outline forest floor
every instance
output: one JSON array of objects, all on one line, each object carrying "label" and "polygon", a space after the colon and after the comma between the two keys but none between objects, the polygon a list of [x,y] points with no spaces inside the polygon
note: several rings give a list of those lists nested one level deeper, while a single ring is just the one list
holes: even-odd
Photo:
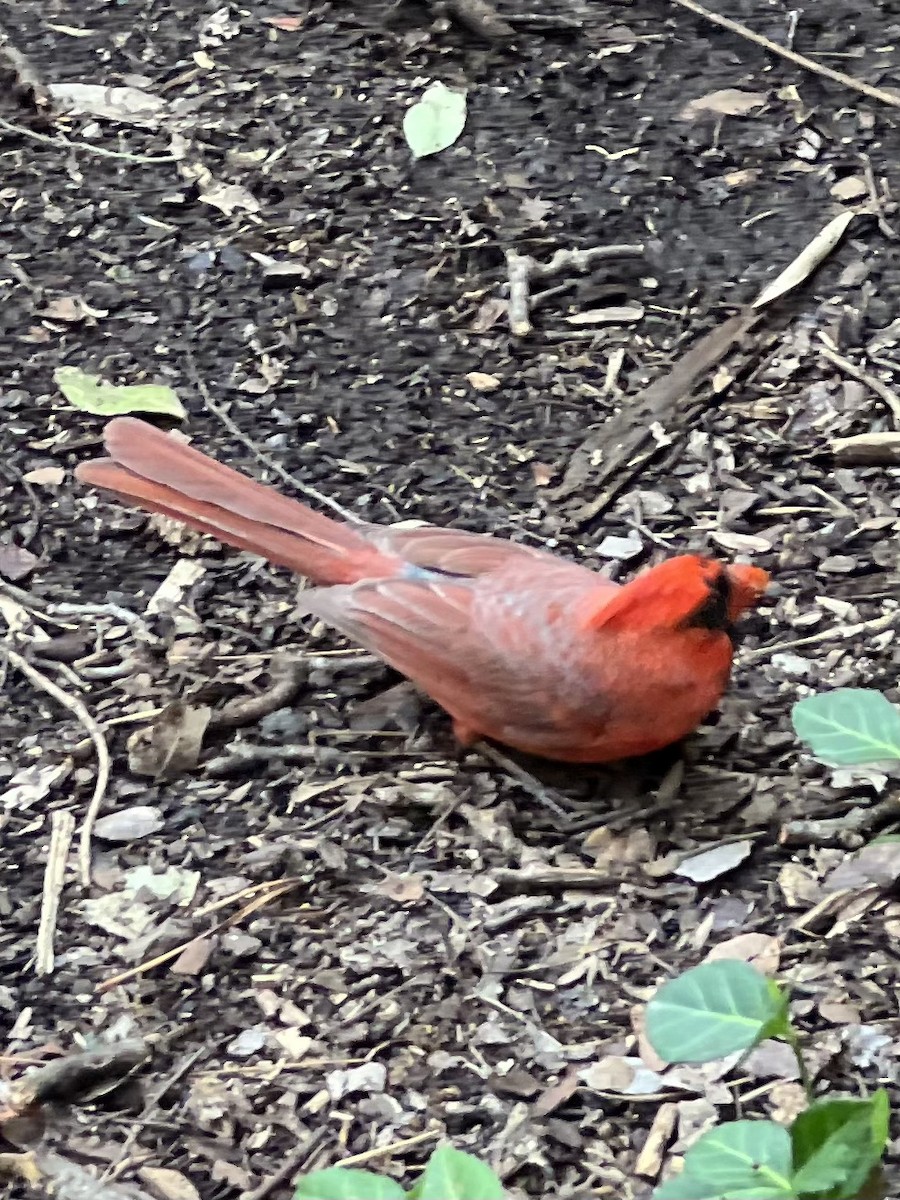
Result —
[{"label": "forest floor", "polygon": [[[410,1184],[440,1138],[485,1157],[514,1196],[648,1198],[665,1164],[716,1119],[789,1113],[801,1089],[767,1047],[730,1077],[712,1069],[669,1079],[639,1069],[638,1008],[661,982],[720,947],[762,959],[789,983],[822,1089],[898,1088],[898,901],[869,881],[829,899],[827,875],[861,839],[841,819],[894,787],[819,766],[793,736],[790,706],[809,691],[844,684],[896,692],[898,469],[835,463],[832,438],[894,428],[900,408],[900,252],[890,194],[900,160],[900,109],[794,63],[665,0],[542,0],[522,23],[516,0],[496,0],[516,32],[493,43],[414,0],[249,4],[22,0],[3,9],[2,71],[19,78],[0,97],[0,506],[0,606],[7,656],[0,724],[0,990],[4,1075],[83,1050],[142,1039],[152,1055],[123,1090],[46,1114],[43,1139],[79,1167],[162,1200],[286,1197],[301,1170],[354,1158]],[[516,774],[454,746],[448,720],[381,667],[295,615],[296,580],[253,559],[147,521],[73,483],[72,466],[98,451],[102,420],[69,407],[53,380],[58,366],[80,366],[114,382],[172,385],[190,413],[182,427],[202,449],[290,491],[274,467],[373,522],[416,518],[550,546],[620,578],[672,551],[746,557],[770,570],[780,589],[746,624],[733,685],[719,712],[680,751],[611,771],[522,762],[568,815],[562,819]],[[900,86],[900,19],[887,2],[719,0],[718,10],[813,61],[886,89]],[[652,422],[633,400],[747,305],[841,210],[865,209],[818,272],[740,332]],[[453,148],[414,162],[402,136],[402,114],[433,79],[468,92],[467,127]],[[555,252],[619,245],[644,249],[534,283],[531,333],[513,337],[508,320],[508,250],[547,262]],[[115,118],[47,113],[46,92],[59,84],[131,86],[155,97],[149,115],[110,92]],[[113,760],[84,887],[76,850],[98,773],[82,711],[102,728]],[[641,448],[608,471],[628,423]],[[176,700],[154,742],[129,741]],[[5,1128],[13,1146],[34,1137],[33,1124]],[[655,1119],[663,1150],[641,1155]],[[52,832],[59,879],[45,880]]]}]

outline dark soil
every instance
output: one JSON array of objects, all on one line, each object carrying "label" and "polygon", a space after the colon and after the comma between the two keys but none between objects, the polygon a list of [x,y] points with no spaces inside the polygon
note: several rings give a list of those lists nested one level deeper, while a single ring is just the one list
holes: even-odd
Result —
[{"label": "dark soil", "polygon": [[[890,201],[855,222],[837,252],[699,388],[700,411],[589,520],[596,462],[574,495],[553,492],[587,433],[669,369],[696,340],[745,305],[846,205],[897,182],[900,112],[793,65],[662,0],[541,3],[549,28],[525,24],[513,43],[491,44],[413,1],[234,6],[25,0],[2,11],[7,40],[43,83],[133,84],[169,102],[159,129],[83,116],[50,119],[8,78],[0,108],[0,178],[1,575],[28,595],[0,590],[8,644],[107,723],[114,767],[102,814],[157,809],[153,826],[94,840],[93,882],[81,889],[73,844],[57,922],[53,973],[34,973],[51,815],[68,809],[81,823],[97,771],[76,717],[8,664],[0,726],[0,1000],[8,1077],[30,1062],[126,1038],[148,1038],[153,1053],[131,1090],[47,1114],[47,1139],[72,1161],[165,1198],[230,1200],[289,1168],[267,1194],[286,1197],[299,1171],[379,1149],[364,1165],[410,1183],[441,1137],[487,1158],[515,1195],[648,1197],[656,1180],[634,1169],[661,1101],[678,1104],[668,1159],[715,1117],[782,1114],[796,1098],[770,1058],[751,1063],[733,1088],[716,1082],[636,1098],[615,1072],[584,1070],[638,1054],[633,1010],[660,982],[740,934],[780,960],[824,1090],[897,1089],[897,900],[865,886],[822,908],[822,880],[859,840],[784,832],[796,820],[836,817],[878,799],[879,784],[831,772],[808,758],[790,730],[790,705],[811,690],[840,685],[879,687],[896,700],[897,468],[834,467],[830,438],[894,427],[888,406],[820,353],[823,334],[843,358],[898,389],[900,257]],[[572,813],[563,819],[503,768],[455,749],[445,716],[404,693],[380,699],[397,677],[292,617],[296,581],[251,559],[164,530],[74,485],[70,468],[96,451],[103,422],[68,406],[52,381],[58,366],[77,365],[118,383],[163,382],[178,388],[197,445],[280,486],[266,459],[370,521],[418,518],[550,545],[621,577],[672,550],[748,556],[773,573],[781,592],[748,622],[735,682],[718,715],[678,754],[611,771],[524,764]],[[172,699],[218,707],[261,692],[290,651],[311,652],[293,701],[243,730],[209,730],[199,762],[161,784],[129,768],[128,738]],[[900,87],[900,19],[891,3],[822,1],[799,11],[797,51],[883,88]],[[504,315],[507,249],[531,253],[644,242],[645,258],[607,261],[536,304],[532,335],[513,339]],[[468,125],[454,148],[414,163],[401,135],[402,113],[432,79],[468,89]],[[47,613],[46,603],[115,604],[139,615],[181,557],[203,568],[177,608],[149,619],[150,641],[108,612]],[[718,8],[782,45],[790,34],[789,4],[720,0]],[[685,104],[727,88],[761,96],[744,115],[683,115]],[[691,852],[748,842],[709,882],[676,873]],[[596,870],[594,886],[513,879],[527,865]],[[618,305],[644,306],[637,323],[577,323],[580,313]],[[229,214],[204,199],[217,183],[240,185]],[[251,766],[235,761],[234,740],[264,748]],[[222,424],[224,409],[256,452]]]}]

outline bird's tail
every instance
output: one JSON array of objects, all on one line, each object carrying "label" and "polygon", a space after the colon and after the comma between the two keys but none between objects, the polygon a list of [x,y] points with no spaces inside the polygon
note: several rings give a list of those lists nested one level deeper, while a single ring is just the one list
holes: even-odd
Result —
[{"label": "bird's tail", "polygon": [[238,549],[250,551],[322,584],[352,583],[362,579],[394,574],[398,562],[369,542],[363,529],[330,518],[242,474],[135,417],[117,417],[108,423],[103,436],[109,457],[83,463],[76,468],[76,477],[82,482],[113,492],[119,497],[150,512],[166,515]]}]

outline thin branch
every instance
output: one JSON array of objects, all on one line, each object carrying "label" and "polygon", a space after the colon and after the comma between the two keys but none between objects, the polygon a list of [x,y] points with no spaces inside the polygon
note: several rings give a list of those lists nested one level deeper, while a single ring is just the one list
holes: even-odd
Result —
[{"label": "thin branch", "polygon": [[671,0],[677,5],[730,32],[779,56],[811,73],[827,78],[845,87],[891,107],[900,108],[900,93],[879,88],[814,61],[757,33],[736,21],[708,10],[694,0]]},{"label": "thin branch", "polygon": [[896,422],[900,423],[900,396],[877,377],[859,367],[850,360],[834,351],[826,345],[821,345],[818,352],[847,375],[866,386],[878,396],[890,409]]},{"label": "thin branch", "polygon": [[69,810],[57,810],[51,814],[51,835],[44,877],[40,917],[36,944],[35,971],[40,976],[52,974],[54,967],[54,939],[61,895],[65,879],[65,868],[75,827],[74,817]]},{"label": "thin branch", "polygon": [[0,117],[0,128],[31,140],[56,148],[65,148],[77,151],[85,151],[98,156],[122,160],[128,162],[148,165],[174,163],[180,161],[178,155],[168,154],[153,156],[112,150],[90,143],[71,140],[62,135],[51,136],[43,134]]},{"label": "thin branch", "polygon": [[330,508],[348,523],[359,524],[363,523],[358,516],[345,509],[338,503],[311,486],[302,482],[288,472],[283,466],[260,449],[240,428],[234,421],[223,406],[214,401],[198,370],[192,354],[188,352],[186,356],[191,377],[205,405],[219,420],[234,438],[247,448],[258,461],[277,475],[291,487],[307,497]]},{"label": "thin branch", "polygon": [[89,887],[91,877],[91,837],[94,824],[107,789],[110,774],[111,762],[107,743],[100,727],[80,699],[67,693],[13,649],[6,645],[0,645],[0,654],[35,686],[55,700],[73,714],[87,732],[94,746],[97,759],[97,773],[93,795],[86,811],[80,835],[79,850],[79,861],[82,886]]}]

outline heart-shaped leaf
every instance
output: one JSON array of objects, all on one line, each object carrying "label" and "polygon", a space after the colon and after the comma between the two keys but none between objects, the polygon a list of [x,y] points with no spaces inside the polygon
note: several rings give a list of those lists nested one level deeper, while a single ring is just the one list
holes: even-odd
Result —
[{"label": "heart-shaped leaf", "polygon": [[409,1194],[408,1200],[504,1200],[504,1189],[494,1172],[477,1158],[447,1145],[443,1145],[434,1151],[416,1185]]},{"label": "heart-shaped leaf", "polygon": [[406,1194],[403,1188],[392,1179],[370,1172],[347,1168],[331,1167],[308,1174],[298,1182],[294,1195],[294,1200],[405,1200]]},{"label": "heart-shaped leaf", "polygon": [[437,153],[454,144],[462,133],[466,120],[466,93],[452,90],[437,82],[427,89],[421,100],[408,109],[403,120],[403,130],[406,141],[415,157],[419,158]]},{"label": "heart-shaped leaf", "polygon": [[842,688],[803,699],[793,706],[792,719],[796,735],[808,744],[814,756],[824,763],[835,766],[900,761],[900,712],[880,692],[869,689]]},{"label": "heart-shaped leaf", "polygon": [[663,985],[646,1006],[646,1033],[654,1050],[668,1062],[707,1062],[738,1051],[748,1050],[764,1038],[781,1035],[787,1028],[787,999],[780,989],[745,961],[722,959],[701,964]]},{"label": "heart-shaped leaf", "polygon": [[792,1147],[789,1132],[774,1122],[743,1120],[723,1124],[706,1133],[687,1151],[682,1175],[664,1183],[653,1192],[653,1200],[796,1200],[799,1194],[792,1182]]}]

